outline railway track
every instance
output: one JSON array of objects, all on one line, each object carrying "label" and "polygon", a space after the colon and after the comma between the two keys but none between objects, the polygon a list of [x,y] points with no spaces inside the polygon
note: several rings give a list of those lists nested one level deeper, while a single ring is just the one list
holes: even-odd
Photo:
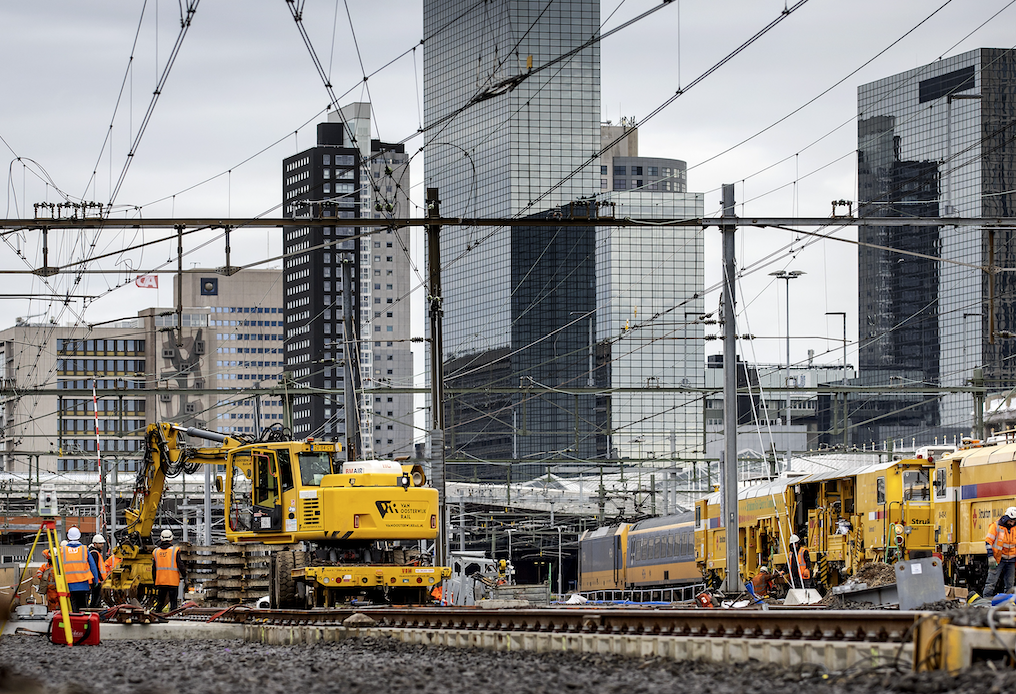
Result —
[{"label": "railway track", "polygon": [[347,618],[357,613],[371,617],[373,628],[478,632],[516,632],[550,634],[582,634],[808,641],[830,642],[899,643],[909,640],[909,631],[923,613],[879,610],[821,610],[817,609],[717,610],[677,608],[621,609],[600,607],[503,609],[381,606],[316,610],[298,610],[189,608],[174,616],[173,620],[214,621],[266,626],[297,627],[340,627]]}]

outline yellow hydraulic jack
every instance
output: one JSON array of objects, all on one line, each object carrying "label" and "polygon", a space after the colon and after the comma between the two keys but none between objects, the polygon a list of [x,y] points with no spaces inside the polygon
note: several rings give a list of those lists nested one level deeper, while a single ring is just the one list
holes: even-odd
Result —
[{"label": "yellow hydraulic jack", "polygon": [[[45,519],[36,535],[25,563],[25,567],[18,585],[24,583],[29,561],[33,554],[44,531],[50,554],[50,559],[53,569],[53,574],[56,581],[63,627],[67,645],[71,646],[73,642],[71,623],[69,616],[71,612],[69,601],[69,593],[63,566],[63,560],[57,540],[55,521]],[[8,617],[4,614],[3,621],[0,625],[0,635],[2,635]]]}]

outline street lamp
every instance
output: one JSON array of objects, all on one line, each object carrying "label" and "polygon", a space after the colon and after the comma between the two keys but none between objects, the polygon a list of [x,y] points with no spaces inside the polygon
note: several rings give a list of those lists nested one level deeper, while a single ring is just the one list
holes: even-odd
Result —
[{"label": "street lamp", "polygon": [[[843,322],[843,366],[842,385],[846,388],[847,382],[847,338],[846,325],[847,319],[846,312],[826,312],[826,316],[837,315],[842,316]],[[842,396],[843,400],[842,406],[843,408],[843,427],[844,450],[848,447],[848,425],[847,402],[847,394],[845,389]]]},{"label": "street lamp", "polygon": [[789,301],[789,280],[798,278],[806,272],[797,270],[786,271],[782,270],[768,274],[786,282],[786,291],[787,335],[786,339],[787,371],[785,385],[788,389],[786,395],[787,452],[786,463],[786,469],[788,472],[791,468],[791,456],[792,452],[790,427],[791,421],[791,391],[789,390],[790,378],[790,341],[789,318],[790,314]]}]

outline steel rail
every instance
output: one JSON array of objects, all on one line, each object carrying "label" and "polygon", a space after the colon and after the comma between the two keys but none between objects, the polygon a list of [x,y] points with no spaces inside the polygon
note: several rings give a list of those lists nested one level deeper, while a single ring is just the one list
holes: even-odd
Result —
[{"label": "steel rail", "polygon": [[453,629],[473,631],[508,631],[637,635],[658,635],[823,641],[879,642],[902,642],[909,639],[910,629],[925,612],[886,610],[758,609],[724,610],[659,607],[622,609],[584,605],[574,607],[506,609],[484,609],[469,607],[426,607],[370,606],[315,610],[299,610],[192,608],[184,610],[172,619],[208,621],[212,619],[237,623],[288,626],[341,626],[344,619],[356,613],[368,615],[379,627],[425,629]]}]

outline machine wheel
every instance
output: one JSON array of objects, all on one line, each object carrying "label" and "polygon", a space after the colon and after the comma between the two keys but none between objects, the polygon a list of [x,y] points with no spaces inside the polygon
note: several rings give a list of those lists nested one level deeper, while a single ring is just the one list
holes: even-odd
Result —
[{"label": "machine wheel", "polygon": [[294,551],[278,551],[272,555],[271,570],[270,600],[273,608],[280,608],[287,609],[296,607],[298,603],[295,580],[291,575],[295,565]]}]

